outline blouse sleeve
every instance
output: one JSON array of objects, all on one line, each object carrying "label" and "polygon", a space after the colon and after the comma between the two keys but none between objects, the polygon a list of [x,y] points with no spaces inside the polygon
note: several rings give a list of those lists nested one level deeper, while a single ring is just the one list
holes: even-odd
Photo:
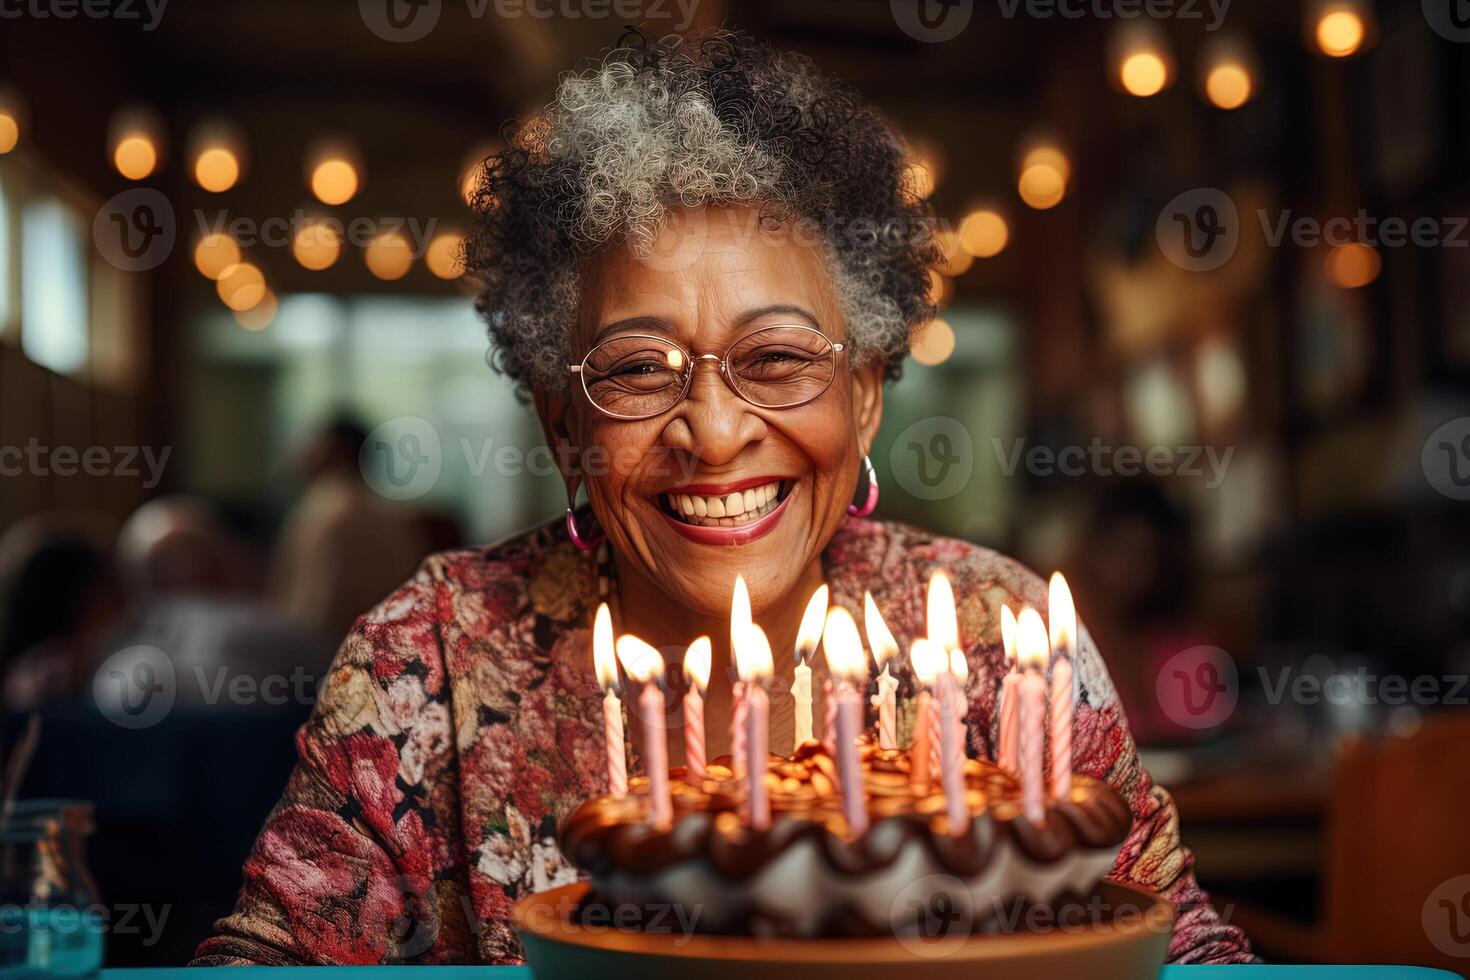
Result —
[{"label": "blouse sleeve", "polygon": [[312,965],[462,962],[473,958],[461,873],[434,865],[454,850],[443,839],[444,828],[457,826],[451,806],[427,788],[449,762],[450,724],[433,615],[433,584],[422,575],[358,621],[338,652],[309,719],[297,735],[298,759],[282,797],[266,821],[245,864],[244,883],[233,912],[215,925],[219,933],[200,945],[194,965]]},{"label": "blouse sleeve", "polygon": [[1110,878],[1134,883],[1173,901],[1177,916],[1169,952],[1169,962],[1187,964],[1255,962],[1256,958],[1242,929],[1226,924],[1194,877],[1194,856],[1181,842],[1178,811],[1169,793],[1155,784],[1141,762],[1111,679],[1090,634],[1080,629],[1078,668],[1080,697],[1074,734],[1075,770],[1108,782],[1118,791],[1133,813],[1133,824]]}]

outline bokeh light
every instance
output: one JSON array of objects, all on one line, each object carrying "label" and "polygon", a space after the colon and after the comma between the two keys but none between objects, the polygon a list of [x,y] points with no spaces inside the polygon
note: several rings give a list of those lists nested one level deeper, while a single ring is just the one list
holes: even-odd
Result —
[{"label": "bokeh light", "polygon": [[253,332],[263,330],[273,322],[278,309],[278,299],[272,290],[266,289],[257,303],[248,309],[234,311],[233,315],[238,325],[247,330]]},{"label": "bokeh light", "polygon": [[1335,58],[1345,58],[1359,51],[1363,45],[1367,30],[1363,17],[1355,8],[1338,6],[1327,8],[1321,11],[1315,24],[1314,37],[1319,50],[1325,55]]},{"label": "bokeh light", "polygon": [[0,110],[0,154],[10,153],[19,142],[20,134],[20,126],[18,118],[7,110]]},{"label": "bokeh light", "polygon": [[425,253],[425,263],[430,272],[440,279],[451,280],[460,277],[463,272],[462,252],[464,239],[462,235],[446,231],[432,239]]},{"label": "bokeh light", "polygon": [[1168,64],[1160,54],[1150,51],[1142,51],[1131,54],[1125,58],[1119,70],[1120,81],[1126,91],[1138,97],[1150,97],[1162,91],[1168,85],[1170,74]]},{"label": "bokeh light", "polygon": [[929,366],[938,365],[948,359],[955,349],[956,339],[952,328],[944,319],[936,318],[920,328],[913,337],[910,346],[911,354],[918,363]]},{"label": "bokeh light", "polygon": [[990,208],[977,208],[966,215],[961,224],[959,234],[960,243],[967,253],[977,258],[988,258],[999,254],[1008,244],[1009,230],[1006,220],[998,211]]},{"label": "bokeh light", "polygon": [[959,234],[950,230],[943,230],[936,234],[935,240],[942,257],[940,268],[944,275],[954,278],[963,274],[972,266],[974,257],[963,248]]},{"label": "bokeh light", "polygon": [[329,268],[337,262],[342,250],[342,238],[340,228],[334,223],[318,218],[306,220],[297,230],[292,240],[292,253],[297,262],[309,271],[320,271]]},{"label": "bokeh light", "polygon": [[397,280],[406,275],[412,265],[413,258],[411,246],[407,238],[397,231],[380,233],[369,245],[364,254],[364,260],[369,270],[375,277],[387,281]]},{"label": "bokeh light", "polygon": [[1325,270],[1328,278],[1334,285],[1347,289],[1359,288],[1368,285],[1377,279],[1381,271],[1382,261],[1377,251],[1369,245],[1359,242],[1350,242],[1332,248],[1325,258]]},{"label": "bokeh light", "polygon": [[228,308],[237,312],[251,309],[262,302],[267,291],[264,276],[260,269],[251,263],[242,261],[231,265],[222,270],[217,281],[217,291],[220,298]]},{"label": "bokeh light", "polygon": [[158,153],[156,145],[151,138],[143,134],[136,134],[123,137],[114,147],[112,157],[114,167],[121,175],[130,180],[137,181],[143,180],[153,173],[158,163]]},{"label": "bokeh light", "polygon": [[196,244],[193,255],[196,267],[201,274],[210,280],[218,280],[225,269],[242,261],[239,246],[225,233],[212,233],[202,236]]},{"label": "bokeh light", "polygon": [[196,156],[194,167],[194,177],[199,186],[208,191],[218,193],[226,191],[233,187],[239,181],[241,170],[240,161],[231,149],[221,146],[216,146],[204,150]]}]

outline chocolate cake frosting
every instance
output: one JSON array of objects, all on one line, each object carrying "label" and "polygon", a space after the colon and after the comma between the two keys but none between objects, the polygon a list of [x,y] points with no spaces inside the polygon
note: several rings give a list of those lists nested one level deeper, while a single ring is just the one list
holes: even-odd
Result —
[{"label": "chocolate cake frosting", "polygon": [[[849,834],[838,793],[835,762],[817,743],[808,742],[790,758],[771,756],[766,775],[772,818],[769,830],[755,830],[743,819],[744,783],[733,778],[726,759],[715,760],[705,778],[691,782],[681,768],[672,772],[673,819],[665,828],[651,824],[647,777],[634,777],[627,798],[600,797],[585,802],[564,821],[559,839],[563,854],[593,880],[592,901],[646,906],[671,902],[698,903],[705,915],[700,931],[816,935],[888,933],[914,926],[915,912],[936,898],[965,904],[976,921],[986,918],[986,907],[1012,899],[1045,904],[1065,895],[1086,896],[1111,867],[1131,825],[1131,815],[1111,786],[1084,776],[1075,776],[1069,799],[1048,803],[1045,822],[1036,825],[1022,817],[1018,780],[990,761],[967,759],[964,765],[969,825],[951,832],[943,795],[937,783],[915,790],[910,784],[908,753],[863,745],[860,751],[870,825],[860,836]],[[926,895],[906,895],[918,886]]]}]

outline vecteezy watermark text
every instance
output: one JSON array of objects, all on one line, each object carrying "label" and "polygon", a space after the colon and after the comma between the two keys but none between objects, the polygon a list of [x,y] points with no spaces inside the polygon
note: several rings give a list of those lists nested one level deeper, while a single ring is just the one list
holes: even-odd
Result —
[{"label": "vecteezy watermark text", "polygon": [[68,20],[80,17],[96,20],[142,21],[142,31],[150,32],[157,28],[169,0],[0,0],[0,19],[16,19],[27,17],[39,20]]},{"label": "vecteezy watermark text", "polygon": [[[670,26],[675,33],[685,32],[692,26],[700,0],[464,0],[465,8],[471,18],[479,20],[491,15],[504,19],[527,17],[539,20],[557,18],[565,20],[613,20],[626,23],[655,22]],[[359,13],[366,27],[380,39],[394,43],[409,43],[426,37],[438,24],[444,5],[443,0],[359,0]]]},{"label": "vecteezy watermark text", "polygon": [[173,447],[166,446],[157,452],[150,446],[92,446],[81,449],[71,446],[46,446],[33,436],[25,446],[0,446],[0,477],[15,477],[25,474],[41,477],[54,476],[66,478],[81,475],[96,477],[110,476],[128,478],[143,476],[142,488],[151,490],[159,484]]},{"label": "vecteezy watermark text", "polygon": [[1003,474],[1010,478],[1023,466],[1028,474],[1038,477],[1081,477],[1086,475],[1131,477],[1145,474],[1158,477],[1204,478],[1207,489],[1216,489],[1222,484],[1235,447],[1230,446],[1221,451],[1212,446],[1153,446],[1146,448],[1128,445],[1115,447],[1104,444],[1100,438],[1094,438],[1087,446],[1071,445],[1057,449],[1042,445],[1028,446],[1025,438],[1013,440],[1008,449],[1003,439],[994,436],[991,441]]}]

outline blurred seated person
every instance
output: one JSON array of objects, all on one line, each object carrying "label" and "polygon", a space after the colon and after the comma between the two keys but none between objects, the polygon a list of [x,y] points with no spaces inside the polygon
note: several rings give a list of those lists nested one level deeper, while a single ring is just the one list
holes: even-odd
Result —
[{"label": "blurred seated person", "polygon": [[413,573],[429,549],[423,533],[409,519],[390,508],[363,480],[358,459],[368,433],[356,421],[343,417],[330,422],[309,440],[295,463],[305,483],[305,492],[288,517],[277,544],[269,586],[270,599],[293,620],[334,643],[347,633],[359,614],[375,605]]},{"label": "blurred seated person", "polygon": [[115,639],[112,650],[145,645],[162,651],[173,663],[181,703],[211,701],[220,697],[219,679],[241,674],[256,679],[299,672],[319,678],[329,662],[332,650],[308,630],[290,622],[246,589],[245,551],[206,501],[184,496],[159,498],[140,507],[128,520],[119,535],[119,560],[135,602],[130,627]]},{"label": "blurred seated person", "polygon": [[67,699],[90,684],[90,674],[123,612],[123,598],[114,573],[107,537],[78,520],[46,514],[17,523],[0,538],[0,670],[3,674],[5,708],[16,711],[31,711],[47,703]]}]

